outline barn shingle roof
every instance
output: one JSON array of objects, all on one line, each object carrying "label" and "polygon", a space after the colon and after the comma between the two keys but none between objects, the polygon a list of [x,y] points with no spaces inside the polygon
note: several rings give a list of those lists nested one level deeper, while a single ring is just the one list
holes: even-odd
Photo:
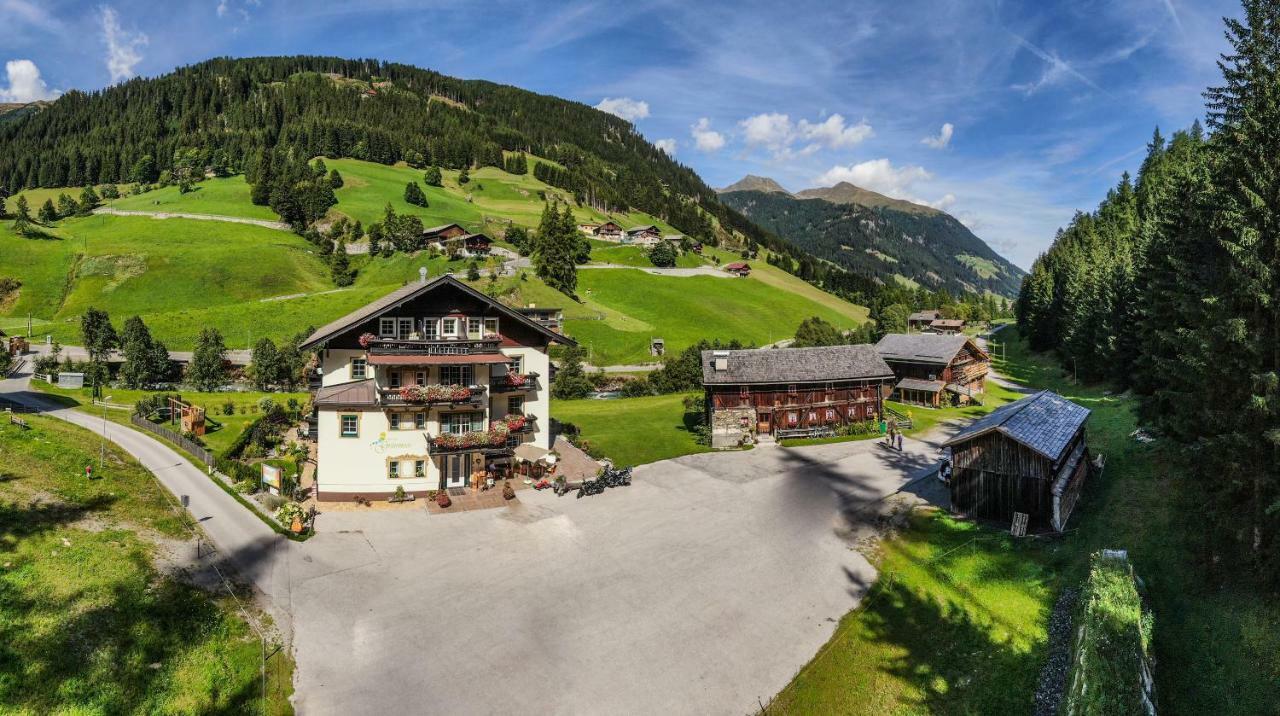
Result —
[{"label": "barn shingle roof", "polygon": [[882,359],[922,363],[949,364],[970,339],[962,334],[949,335],[929,334],[887,334],[877,343],[876,347]]},{"label": "barn shingle roof", "polygon": [[1001,407],[977,420],[947,441],[944,445],[951,446],[992,431],[998,431],[1055,462],[1060,459],[1076,433],[1089,417],[1091,411],[1070,401],[1058,394],[1045,390]]},{"label": "barn shingle roof", "polygon": [[[863,344],[805,348],[735,350],[722,351],[704,350],[701,355],[704,384],[776,384],[805,383],[882,378],[892,378],[892,371],[877,353],[874,346]],[[717,356],[726,358],[727,366],[724,370],[716,370],[715,361]]]}]

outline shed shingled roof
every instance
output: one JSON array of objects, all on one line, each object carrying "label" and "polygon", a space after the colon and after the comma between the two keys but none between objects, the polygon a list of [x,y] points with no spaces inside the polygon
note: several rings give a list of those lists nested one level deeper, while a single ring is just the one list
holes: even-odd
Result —
[{"label": "shed shingled roof", "polygon": [[947,441],[944,445],[951,446],[992,431],[998,431],[1055,462],[1060,459],[1076,433],[1089,417],[1091,411],[1051,391],[1045,390],[1001,407],[974,422]]},{"label": "shed shingled roof", "polygon": [[933,363],[948,365],[970,339],[962,334],[947,335],[933,334],[887,334],[875,345],[882,359],[912,362]]},{"label": "shed shingled roof", "polygon": [[[805,348],[731,350],[725,351],[703,350],[701,357],[704,384],[776,384],[805,383],[882,378],[892,378],[892,371],[876,352],[874,345],[863,344]],[[727,370],[715,371],[714,361],[718,353],[727,356]]]}]

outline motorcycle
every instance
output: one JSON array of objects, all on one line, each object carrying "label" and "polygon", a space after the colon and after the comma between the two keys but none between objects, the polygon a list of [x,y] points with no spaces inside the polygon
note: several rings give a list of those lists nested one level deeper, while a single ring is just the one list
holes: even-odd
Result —
[{"label": "motorcycle", "polygon": [[632,467],[619,470],[606,466],[595,478],[581,482],[577,495],[577,499],[587,495],[601,494],[607,488],[623,486],[629,486],[631,482]]}]

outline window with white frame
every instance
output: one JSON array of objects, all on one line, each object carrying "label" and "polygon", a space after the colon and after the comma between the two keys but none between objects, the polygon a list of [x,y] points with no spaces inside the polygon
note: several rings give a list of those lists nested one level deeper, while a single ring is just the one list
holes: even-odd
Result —
[{"label": "window with white frame", "polygon": [[507,400],[507,414],[523,414],[524,406],[524,398],[521,396],[510,396]]},{"label": "window with white frame", "polygon": [[400,469],[399,461],[393,460],[388,462],[388,478],[395,479],[400,477]]},{"label": "window with white frame", "polygon": [[424,319],[423,326],[423,336],[425,340],[436,340],[440,337],[439,326],[439,319],[434,317],[429,317]]},{"label": "window with white frame", "polygon": [[396,413],[391,413],[389,417],[390,429],[393,430],[399,430],[401,425],[400,414]]},{"label": "window with white frame", "polygon": [[403,317],[398,319],[398,338],[403,339],[409,339],[414,330],[414,320],[410,317]]},{"label": "window with white frame", "polygon": [[421,371],[416,371],[414,374],[414,384],[418,386],[422,386],[426,385],[427,381],[427,371],[423,370]]},{"label": "window with white frame", "polygon": [[444,385],[463,385],[468,386],[472,385],[474,381],[473,366],[469,365],[447,365],[440,368],[440,383]]},{"label": "window with white frame", "polygon": [[422,412],[418,412],[414,414],[414,423],[415,429],[422,430],[426,428],[426,413]]},{"label": "window with white frame", "polygon": [[394,338],[396,334],[396,329],[397,323],[395,317],[383,317],[379,319],[379,336],[385,338]]},{"label": "window with white frame", "polygon": [[350,365],[350,374],[352,379],[363,379],[367,377],[367,360],[363,358],[353,358]]},{"label": "window with white frame", "polygon": [[343,437],[358,437],[359,433],[359,417],[356,415],[342,415],[340,419],[340,435]]},{"label": "window with white frame", "polygon": [[453,413],[448,415],[445,424],[449,433],[458,434],[475,431],[476,432],[483,430],[483,414],[478,412],[471,413]]},{"label": "window with white frame", "polygon": [[499,335],[499,319],[496,317],[486,317],[484,320],[484,337],[495,337]]},{"label": "window with white frame", "polygon": [[483,323],[481,317],[469,317],[467,320],[467,329],[468,337],[473,338],[478,338],[482,337]]},{"label": "window with white frame", "polygon": [[401,388],[401,375],[400,371],[390,371],[388,375],[390,388]]},{"label": "window with white frame", "polygon": [[446,317],[441,320],[441,328],[440,332],[442,337],[447,338],[454,338],[458,337],[458,319],[453,317]]},{"label": "window with white frame", "polygon": [[425,477],[426,467],[426,461],[419,459],[414,461],[414,477],[419,478]]},{"label": "window with white frame", "polygon": [[524,355],[518,355],[511,356],[508,364],[508,368],[511,373],[519,374],[523,374]]}]

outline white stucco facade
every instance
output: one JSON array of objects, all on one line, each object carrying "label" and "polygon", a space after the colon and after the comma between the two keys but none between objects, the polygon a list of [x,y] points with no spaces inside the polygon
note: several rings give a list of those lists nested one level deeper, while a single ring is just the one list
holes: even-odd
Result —
[{"label": "white stucco facade", "polygon": [[[514,445],[529,442],[545,449],[551,448],[548,330],[495,304],[490,298],[465,295],[471,314],[464,313],[451,302],[432,306],[429,295],[415,300],[412,310],[400,307],[358,318],[361,325],[317,347],[322,386],[316,398],[318,484],[320,499],[349,499],[358,494],[374,500],[399,488],[420,495],[439,488],[465,486],[489,469],[502,470]],[[430,441],[444,434],[456,441],[466,435],[495,436],[499,444],[474,448],[432,449]],[[418,390],[450,390],[449,396],[424,399]],[[362,331],[364,345],[353,345],[352,330]],[[517,425],[525,423],[505,435],[493,425]],[[456,396],[461,387],[471,394],[464,398]],[[363,329],[373,326],[381,335]]]}]

